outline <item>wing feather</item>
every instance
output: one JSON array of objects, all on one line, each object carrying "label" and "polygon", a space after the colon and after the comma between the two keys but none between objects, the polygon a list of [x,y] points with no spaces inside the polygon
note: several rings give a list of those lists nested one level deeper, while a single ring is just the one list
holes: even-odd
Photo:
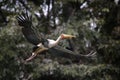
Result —
[{"label": "wing feather", "polygon": [[22,28],[23,35],[24,35],[27,40],[31,43],[35,45],[39,44],[41,42],[41,38],[40,34],[37,34],[37,33],[33,27],[32,20],[32,16],[28,16],[27,12],[25,15],[25,13],[21,13],[23,14],[17,16],[17,19],[18,23]]},{"label": "wing feather", "polygon": [[55,47],[49,49],[48,52],[51,52],[49,53],[55,56],[59,56],[71,59],[75,60],[79,60],[85,58],[87,58],[87,56],[80,54],[78,54],[74,52],[59,46],[55,46]]}]

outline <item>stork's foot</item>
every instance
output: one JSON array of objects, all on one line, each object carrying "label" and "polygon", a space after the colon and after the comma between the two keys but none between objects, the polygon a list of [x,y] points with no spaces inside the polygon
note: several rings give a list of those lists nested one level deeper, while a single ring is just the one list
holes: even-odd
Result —
[{"label": "stork's foot", "polygon": [[27,62],[31,60],[35,57],[38,55],[36,54],[42,53],[44,51],[48,50],[48,48],[45,48],[44,45],[41,49],[41,47],[38,47],[32,54],[32,56],[31,56],[24,61]]},{"label": "stork's foot", "polygon": [[31,56],[24,61],[27,62],[31,60],[35,57],[36,57],[37,54],[33,53],[32,52],[32,56]]}]

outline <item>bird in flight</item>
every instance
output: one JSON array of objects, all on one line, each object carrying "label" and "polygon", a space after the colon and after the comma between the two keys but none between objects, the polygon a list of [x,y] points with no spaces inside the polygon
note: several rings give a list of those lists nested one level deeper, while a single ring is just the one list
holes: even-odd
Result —
[{"label": "bird in flight", "polygon": [[67,39],[75,38],[75,36],[66,34],[62,34],[55,40],[51,39],[47,39],[44,37],[42,32],[40,33],[37,32],[34,28],[32,22],[32,16],[29,16],[28,13],[23,13],[19,15],[16,17],[16,18],[20,27],[21,27],[21,30],[24,36],[28,41],[28,42],[32,43],[35,47],[33,47],[33,51],[31,56],[25,60],[26,62],[31,60],[39,54],[43,52],[43,51],[47,51],[52,54],[58,56],[60,56],[68,58],[73,58],[73,57],[78,59],[81,58],[85,58],[90,56],[92,55],[90,55],[74,54],[74,52],[70,50],[64,48],[58,45],[58,42],[59,44],[60,40]]},{"label": "bird in flight", "polygon": [[25,37],[28,41],[34,45],[36,46],[33,48],[36,48],[32,54],[32,56],[25,60],[28,61],[34,58],[37,54],[49,49],[50,48],[55,47],[60,41],[61,40],[66,39],[70,39],[74,37],[76,36],[74,36],[65,34],[61,34],[56,40],[50,39],[45,39],[42,35],[44,34],[40,33],[42,34],[37,34],[32,24],[32,16],[28,16],[28,14],[22,13],[22,15],[18,15],[17,17],[18,23],[22,28],[21,27],[22,31],[22,32]]}]

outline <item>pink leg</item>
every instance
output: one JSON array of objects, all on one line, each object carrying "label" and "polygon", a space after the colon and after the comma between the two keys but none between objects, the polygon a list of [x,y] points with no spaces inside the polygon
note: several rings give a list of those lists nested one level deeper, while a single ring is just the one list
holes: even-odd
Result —
[{"label": "pink leg", "polygon": [[37,54],[33,53],[30,57],[25,60],[27,62],[31,60],[35,57],[36,57]]}]

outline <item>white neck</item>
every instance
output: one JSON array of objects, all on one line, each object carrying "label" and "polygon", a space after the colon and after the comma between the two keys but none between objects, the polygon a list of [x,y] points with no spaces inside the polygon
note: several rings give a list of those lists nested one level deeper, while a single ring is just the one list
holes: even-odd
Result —
[{"label": "white neck", "polygon": [[56,46],[60,41],[62,39],[60,35],[57,39],[58,40],[54,40],[48,39],[49,43],[49,48]]},{"label": "white neck", "polygon": [[58,44],[60,42],[61,38],[61,36],[59,36],[55,42],[57,42],[54,44]]}]

